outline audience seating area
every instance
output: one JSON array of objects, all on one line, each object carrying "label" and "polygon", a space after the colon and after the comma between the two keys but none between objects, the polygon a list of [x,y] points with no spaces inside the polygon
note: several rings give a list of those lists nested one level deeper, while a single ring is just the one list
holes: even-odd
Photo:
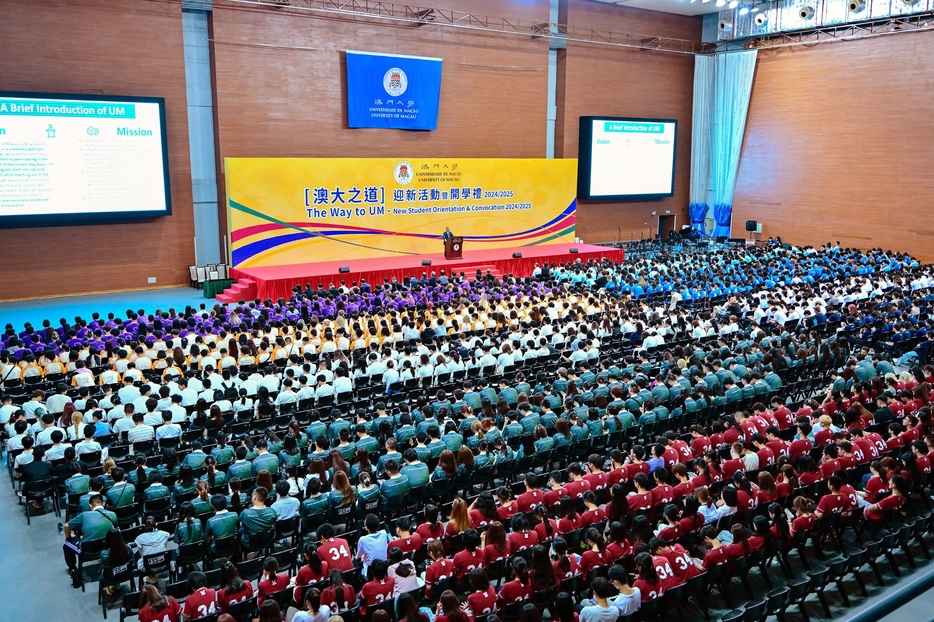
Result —
[{"label": "audience seating area", "polygon": [[[207,312],[99,317],[5,332],[0,360],[7,467],[28,523],[37,512],[61,514],[75,559],[74,587],[95,583],[104,618],[118,610],[121,621],[140,615],[150,585],[184,608],[193,572],[204,572],[204,587],[218,591],[217,608],[200,620],[251,620],[266,609],[307,611],[308,595],[347,622],[400,619],[414,601],[445,621],[551,620],[592,620],[607,585],[620,622],[700,618],[757,621],[791,612],[832,617],[830,598],[849,607],[867,585],[929,561],[933,531],[931,461],[934,457],[931,269],[896,253],[771,245],[764,248],[721,247],[704,255],[646,251],[619,263],[555,266],[532,279],[425,280],[309,291],[298,284],[292,300],[243,302]],[[116,534],[85,540],[80,532],[98,490],[112,513]],[[392,568],[412,562],[421,584],[402,592],[384,589],[387,556]],[[217,531],[216,512],[239,509],[239,530]],[[490,583],[498,593],[485,610],[460,613],[460,603],[474,605]],[[116,541],[131,546],[133,558],[119,567],[109,563]],[[233,575],[258,587],[228,602]],[[286,588],[269,578],[287,572]]]}]

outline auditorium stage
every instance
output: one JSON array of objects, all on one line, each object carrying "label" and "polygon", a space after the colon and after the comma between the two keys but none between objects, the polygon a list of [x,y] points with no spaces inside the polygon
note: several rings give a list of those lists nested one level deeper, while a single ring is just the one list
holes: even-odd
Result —
[{"label": "auditorium stage", "polygon": [[[570,262],[578,259],[584,262],[605,257],[618,262],[625,257],[622,249],[583,244],[552,244],[545,245],[466,251],[462,260],[445,260],[442,253],[300,264],[230,270],[231,277],[239,282],[216,298],[222,302],[237,302],[243,300],[289,297],[294,286],[309,283],[315,288],[321,283],[325,288],[343,281],[348,285],[365,279],[369,284],[379,284],[385,279],[395,277],[400,281],[405,277],[433,271],[440,275],[442,268],[449,274],[456,272],[471,277],[480,269],[485,273],[489,270],[498,275],[512,274],[518,277],[530,276],[536,264]],[[350,267],[350,272],[341,274],[338,269],[343,266]],[[422,266],[422,260],[431,260],[431,266]],[[515,252],[522,253],[522,258],[512,258]],[[579,250],[576,254],[570,252],[571,247]]]}]

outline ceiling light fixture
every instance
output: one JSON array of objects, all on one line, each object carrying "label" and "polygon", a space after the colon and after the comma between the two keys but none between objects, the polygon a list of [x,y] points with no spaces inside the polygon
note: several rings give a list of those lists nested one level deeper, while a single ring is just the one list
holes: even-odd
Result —
[{"label": "ceiling light fixture", "polygon": [[739,14],[742,15],[746,15],[748,12],[749,14],[749,8],[746,6],[744,6],[739,9]]},{"label": "ceiling light fixture", "polygon": [[716,5],[717,7],[721,7],[725,5],[726,4],[726,0],[716,0]]},{"label": "ceiling light fixture", "polygon": [[729,3],[729,7],[730,9],[734,9],[739,5],[738,0],[731,0],[731,2]]}]

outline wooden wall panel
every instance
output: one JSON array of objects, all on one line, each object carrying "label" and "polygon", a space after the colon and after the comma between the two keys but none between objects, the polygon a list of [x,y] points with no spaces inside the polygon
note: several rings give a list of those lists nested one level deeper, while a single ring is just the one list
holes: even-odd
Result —
[{"label": "wooden wall panel", "polygon": [[763,222],[763,237],[778,235],[796,244],[818,244],[839,240],[843,246],[866,248],[879,247],[911,252],[928,261],[934,260],[934,228],[928,214],[934,199],[934,178],[930,171],[934,126],[930,120],[934,70],[934,33],[919,32],[844,43],[760,51],[758,59],[734,201],[733,228],[741,232],[747,218]]},{"label": "wooden wall panel", "polygon": [[[556,155],[560,157],[578,157],[579,117],[591,115],[673,118],[679,121],[676,155],[674,196],[659,201],[616,203],[580,202],[578,208],[578,235],[586,242],[601,242],[615,240],[621,227],[623,240],[639,236],[642,228],[649,235],[648,227],[658,228],[657,216],[668,210],[677,217],[677,227],[689,222],[687,215],[690,173],[691,127],[693,93],[693,56],[688,55],[570,42],[559,67],[565,95],[558,111],[561,139],[556,141]],[[586,0],[568,0],[568,25],[577,28],[590,28],[620,33],[656,35],[698,41],[701,37],[702,20],[698,17],[689,17],[601,4]]]},{"label": "wooden wall panel", "polygon": [[[545,157],[546,140],[547,88],[547,40],[461,30],[436,26],[416,26],[376,20],[336,18],[296,10],[250,9],[215,1],[213,18],[219,152],[221,157]],[[347,128],[345,53],[346,49],[444,58],[438,130],[425,132]],[[482,14],[542,22],[548,20],[548,0],[496,2],[492,0],[449,1],[431,4]]]},{"label": "wooden wall panel", "polygon": [[0,90],[165,97],[173,215],[148,222],[93,226],[0,230],[2,265],[0,272],[0,300],[141,288],[147,287],[147,277],[157,277],[157,286],[188,283],[188,265],[194,261],[193,224],[181,14],[180,4],[135,0],[70,0],[64,3],[53,0],[0,0],[0,46],[4,53],[0,68]]}]

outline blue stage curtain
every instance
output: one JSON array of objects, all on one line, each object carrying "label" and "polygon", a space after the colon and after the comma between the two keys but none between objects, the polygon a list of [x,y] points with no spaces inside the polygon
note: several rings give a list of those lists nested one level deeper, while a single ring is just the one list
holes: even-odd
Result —
[{"label": "blue stage curtain", "polygon": [[691,203],[689,207],[689,215],[691,220],[691,224],[694,229],[701,233],[705,233],[705,218],[710,206],[704,203]]},{"label": "blue stage curtain", "polygon": [[711,187],[716,225],[714,237],[729,237],[731,221],[733,197],[756,61],[757,50],[715,54],[716,70],[714,86],[714,105],[712,114],[711,151],[710,163],[711,169]]},{"label": "blue stage curtain", "polygon": [[731,230],[732,206],[724,204],[718,204],[714,206],[714,216],[716,224],[713,233],[713,237],[729,237]]}]

